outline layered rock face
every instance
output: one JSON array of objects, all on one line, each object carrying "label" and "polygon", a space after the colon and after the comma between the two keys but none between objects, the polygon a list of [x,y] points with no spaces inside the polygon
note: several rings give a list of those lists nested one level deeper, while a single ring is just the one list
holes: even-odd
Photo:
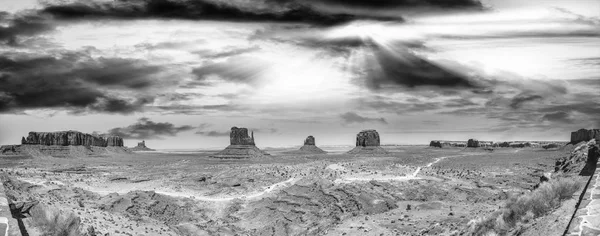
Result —
[{"label": "layered rock face", "polygon": [[253,131],[249,137],[248,133],[248,129],[244,128],[232,127],[230,135],[230,145],[220,152],[211,157],[226,159],[239,159],[254,158],[266,156],[271,155],[256,147],[255,144]]},{"label": "layered rock face", "polygon": [[248,135],[248,130],[249,129],[245,128],[232,127],[231,129],[230,138],[230,145],[255,145],[254,138],[253,133],[253,131],[251,136]]},{"label": "layered rock face", "polygon": [[356,139],[356,147],[348,152],[350,154],[387,154],[388,152],[384,149],[380,147],[380,136],[376,130],[363,130],[357,134]]},{"label": "layered rock face", "polygon": [[584,129],[579,130],[571,133],[571,140],[570,140],[572,144],[576,144],[580,142],[584,141],[586,142],[591,140],[592,139],[600,140],[600,129],[592,129],[588,130]]},{"label": "layered rock face", "polygon": [[467,143],[467,147],[479,147],[480,145],[479,146],[479,141],[475,139],[469,139]]},{"label": "layered rock face", "polygon": [[363,130],[357,134],[356,141],[356,145],[357,147],[362,146],[362,147],[373,146],[380,146],[380,138],[378,132],[375,130]]},{"label": "layered rock face", "polygon": [[103,137],[84,133],[76,131],[60,131],[58,132],[29,132],[27,138],[22,137],[22,144],[31,145],[61,146],[92,146],[105,147],[109,146],[114,147],[123,147],[123,139],[117,136],[113,136]]}]

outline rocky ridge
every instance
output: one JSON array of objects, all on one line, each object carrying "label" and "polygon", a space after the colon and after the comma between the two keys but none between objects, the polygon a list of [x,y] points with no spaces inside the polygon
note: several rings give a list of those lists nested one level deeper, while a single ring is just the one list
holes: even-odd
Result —
[{"label": "rocky ridge", "polygon": [[84,133],[78,131],[74,131],[69,131],[47,132],[29,132],[27,138],[23,137],[21,141],[23,145],[31,145],[62,146],[91,146],[106,147],[108,146],[123,147],[123,139],[117,136],[102,136]]}]

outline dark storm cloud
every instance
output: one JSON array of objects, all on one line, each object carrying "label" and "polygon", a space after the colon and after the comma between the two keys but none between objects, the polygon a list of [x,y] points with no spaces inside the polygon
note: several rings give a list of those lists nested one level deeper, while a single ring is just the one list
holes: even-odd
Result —
[{"label": "dark storm cloud", "polygon": [[[237,21],[296,22],[304,22],[319,25],[333,25],[351,21],[360,17],[355,15],[339,13],[322,12],[311,5],[300,2],[293,4],[279,4],[280,1],[273,1],[269,6],[263,1],[236,2],[203,0],[122,0],[110,2],[76,2],[64,4],[50,4],[45,7],[42,12],[50,14],[60,19],[68,20],[79,19],[108,18],[134,19],[139,18],[161,18],[194,19]],[[363,16],[359,18],[391,19],[374,16],[370,17]]]},{"label": "dark storm cloud", "polygon": [[47,17],[42,16],[38,15],[33,12],[24,12],[20,14],[16,15],[12,15],[9,13],[0,11],[0,24],[4,25],[6,26],[0,26],[0,43],[5,42],[12,46],[16,45],[18,41],[18,37],[23,36],[34,36],[44,32],[50,31],[54,29],[54,26]]},{"label": "dark storm cloud", "polygon": [[178,133],[194,129],[194,127],[188,125],[180,126],[175,126],[174,124],[167,122],[154,122],[147,118],[140,118],[137,122],[133,124],[126,127],[119,127],[108,130],[108,134],[112,135],[116,135],[126,139],[152,139],[161,138],[165,136],[176,136]]},{"label": "dark storm cloud", "polygon": [[513,98],[510,104],[510,107],[514,109],[517,109],[521,107],[524,103],[536,100],[540,100],[544,98],[543,97],[539,95],[525,94],[519,94]]},{"label": "dark storm cloud", "polygon": [[542,120],[546,120],[551,122],[568,123],[573,123],[573,121],[569,113],[562,111],[557,111],[557,112],[545,114],[542,118]]},{"label": "dark storm cloud", "polygon": [[145,95],[125,97],[114,95],[108,91],[142,91],[155,83],[151,76],[159,71],[159,67],[148,65],[142,61],[118,58],[101,58],[95,59],[82,52],[77,53],[63,53],[56,57],[47,56],[27,57],[22,56],[18,57],[0,56],[0,85],[0,112],[5,112],[25,109],[48,108],[62,108],[78,113],[88,110],[96,112],[117,113],[130,113],[141,110],[144,106],[154,101],[153,96]]},{"label": "dark storm cloud", "polygon": [[346,113],[340,115],[340,116],[344,122],[344,123],[348,124],[357,123],[368,123],[372,122],[375,123],[388,124],[386,120],[383,118],[373,118],[361,116],[356,113],[352,112],[348,112]]},{"label": "dark storm cloud", "polygon": [[328,4],[332,4],[340,6],[360,7],[375,8],[402,8],[425,7],[454,8],[481,8],[483,7],[480,1],[476,0],[417,0],[419,1],[411,0],[307,0],[310,2],[324,3]]},{"label": "dark storm cloud", "polygon": [[361,49],[365,54],[366,64],[360,68],[354,68],[360,83],[364,83],[368,88],[377,90],[390,85],[398,85],[411,88],[422,86],[434,86],[442,88],[480,88],[466,74],[458,64],[453,68],[441,65],[420,56],[414,53],[413,49],[417,48],[422,49],[426,48],[422,42],[417,41],[405,42],[394,42],[387,45],[380,45],[369,39],[365,39],[354,37],[334,39],[321,39],[309,37],[296,43],[299,45],[315,48],[319,48],[340,53],[346,53],[355,49]]},{"label": "dark storm cloud", "polygon": [[435,63],[419,56],[415,54],[407,48],[401,45],[394,48],[383,48],[380,46],[372,46],[373,54],[365,67],[367,68],[365,74],[367,86],[373,89],[378,89],[385,85],[394,84],[409,87],[424,86],[453,87],[473,88],[477,86],[464,75],[459,72]]}]

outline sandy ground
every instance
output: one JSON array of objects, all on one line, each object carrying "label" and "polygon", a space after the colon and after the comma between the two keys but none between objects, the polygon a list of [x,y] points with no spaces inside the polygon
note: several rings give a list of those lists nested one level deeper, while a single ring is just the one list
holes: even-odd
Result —
[{"label": "sandy ground", "polygon": [[387,148],[392,154],[383,156],[367,156],[346,155],[337,149],[327,155],[284,155],[291,149],[271,149],[272,157],[258,160],[221,160],[208,157],[211,151],[195,152],[141,152],[136,154],[89,158],[53,158],[37,159],[12,157],[1,159],[2,169],[12,177],[30,185],[22,190],[46,204],[75,213],[81,218],[83,228],[93,227],[96,231],[113,235],[453,235],[463,233],[469,221],[495,211],[510,194],[527,192],[536,184],[543,173],[552,171],[554,160],[564,152],[533,149],[499,149],[495,151],[400,146]]}]

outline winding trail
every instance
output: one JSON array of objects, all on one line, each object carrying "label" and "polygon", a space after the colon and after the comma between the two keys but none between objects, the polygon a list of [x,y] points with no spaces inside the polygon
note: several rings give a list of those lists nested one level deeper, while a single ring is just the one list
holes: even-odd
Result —
[{"label": "winding trail", "polygon": [[242,199],[242,200],[259,198],[261,196],[282,188],[291,186],[299,180],[295,178],[290,178],[290,179],[280,182],[274,184],[270,186],[262,188],[265,190],[249,194],[244,194],[235,196],[223,197],[200,196],[193,194],[181,192],[176,192],[154,191],[157,193],[175,197],[184,197],[191,198],[202,201],[218,202],[222,202],[231,201],[235,199]]},{"label": "winding trail", "polygon": [[475,154],[463,154],[461,155],[443,156],[438,158],[424,166],[420,166],[412,173],[408,175],[402,176],[382,176],[380,175],[376,176],[372,175],[367,177],[353,177],[341,178],[336,180],[337,183],[345,183],[365,181],[373,181],[371,180],[380,181],[406,181],[410,180],[423,179],[417,176],[423,168],[428,168],[444,159],[449,158],[460,157],[464,156],[477,155]]}]

